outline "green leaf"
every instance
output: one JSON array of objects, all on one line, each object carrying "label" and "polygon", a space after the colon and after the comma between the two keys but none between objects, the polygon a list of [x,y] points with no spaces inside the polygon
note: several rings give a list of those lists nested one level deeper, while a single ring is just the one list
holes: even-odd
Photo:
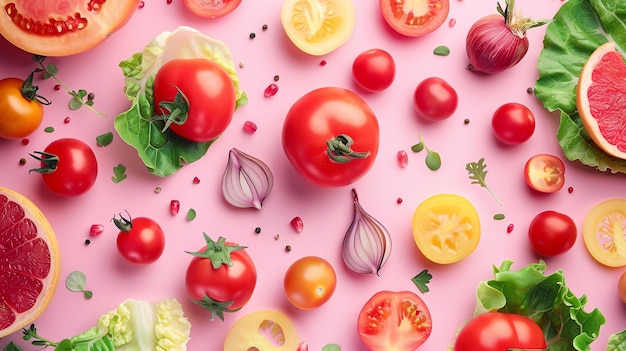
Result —
[{"label": "green leaf", "polygon": [[114,137],[112,132],[107,132],[96,137],[96,141],[98,146],[103,147],[108,145],[113,141],[113,137]]},{"label": "green leaf", "polygon": [[560,112],[560,120],[557,138],[566,158],[572,161],[577,160],[586,165],[604,171],[626,173],[626,161],[614,158],[603,152],[589,139],[577,113],[576,100],[576,89],[580,72],[590,55],[601,45],[610,40],[614,41],[623,53],[626,48],[626,3],[612,0],[569,0],[563,4],[551,23],[547,26],[542,49],[538,61],[539,78],[536,82],[535,94],[547,110]]},{"label": "green leaf", "polygon": [[186,218],[189,221],[191,221],[195,219],[197,214],[195,210],[192,208],[188,210]]},{"label": "green leaf", "polygon": [[416,153],[417,153],[423,150],[424,148],[424,142],[420,141],[420,142],[412,146],[411,145],[411,150]]},{"label": "green leaf", "polygon": [[472,181],[471,184],[477,184],[484,188],[486,188],[497,203],[502,207],[502,204],[495,195],[489,187],[486,182],[486,176],[488,171],[486,169],[486,165],[483,157],[479,161],[475,162],[471,162],[466,164],[466,169],[469,174],[469,179]]},{"label": "green leaf", "polygon": [[55,131],[54,127],[50,126],[44,128],[44,132],[49,133],[51,133]]},{"label": "green leaf", "polygon": [[341,351],[341,347],[339,345],[335,344],[327,344],[322,347],[321,351]]},{"label": "green leaf", "polygon": [[76,96],[75,96],[71,98],[68,104],[68,105],[71,110],[77,110],[81,108],[83,106],[83,102],[80,97]]},{"label": "green leaf", "polygon": [[56,65],[52,63],[49,63],[46,67],[44,73],[43,71],[42,78],[44,79],[48,79],[54,76],[58,73],[58,69]]},{"label": "green leaf", "polygon": [[428,284],[432,278],[432,274],[429,273],[427,269],[425,269],[419,273],[410,280],[416,285],[416,286],[420,292],[425,293],[430,291],[428,285]]},{"label": "green leaf", "polygon": [[505,215],[501,213],[500,213],[493,215],[493,219],[497,220],[501,220],[505,219]]},{"label": "green leaf", "polygon": [[91,299],[93,295],[93,291],[86,290],[86,277],[84,273],[79,271],[73,271],[68,275],[66,279],[65,284],[68,290],[76,292],[82,292],[85,299]]},{"label": "green leaf", "polygon": [[118,164],[117,166],[113,167],[113,171],[114,175],[112,178],[112,181],[117,184],[118,183],[126,179],[127,175],[125,174],[126,170],[126,167],[122,164]]},{"label": "green leaf", "polygon": [[428,150],[427,157],[426,155],[425,162],[426,164],[429,169],[433,171],[438,170],[441,166],[441,159],[439,153],[436,152],[431,150]]},{"label": "green leaf", "polygon": [[621,332],[610,335],[609,339],[608,340],[607,347],[606,351],[625,351],[626,349],[626,330],[621,331]]},{"label": "green leaf", "polygon": [[7,344],[3,350],[4,351],[23,351],[23,349],[12,341]]},{"label": "green leaf", "polygon": [[437,46],[434,50],[433,54],[440,56],[448,56],[450,53],[450,49],[446,46]]}]

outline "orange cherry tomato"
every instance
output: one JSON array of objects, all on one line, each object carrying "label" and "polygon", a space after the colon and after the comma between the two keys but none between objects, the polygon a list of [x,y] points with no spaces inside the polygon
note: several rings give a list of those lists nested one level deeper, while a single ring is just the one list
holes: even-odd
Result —
[{"label": "orange cherry tomato", "polygon": [[31,134],[40,126],[43,119],[43,107],[41,103],[34,99],[30,99],[25,96],[22,91],[24,80],[16,78],[5,78],[0,81],[0,137],[7,139],[21,139]]},{"label": "orange cherry tomato", "polygon": [[299,259],[292,264],[288,269],[285,275],[284,282],[284,291],[289,302],[294,306],[300,309],[305,310],[313,309],[322,305],[328,301],[334,293],[336,286],[336,274],[332,266],[325,259],[315,256],[308,256]]}]

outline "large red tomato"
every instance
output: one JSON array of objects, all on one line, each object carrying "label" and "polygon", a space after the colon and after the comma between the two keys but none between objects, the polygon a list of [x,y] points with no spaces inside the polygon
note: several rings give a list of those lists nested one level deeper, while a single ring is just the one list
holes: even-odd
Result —
[{"label": "large red tomato", "polygon": [[345,186],[353,183],[362,177],[372,166],[378,153],[379,143],[379,125],[375,114],[362,98],[350,90],[333,87],[325,87],[311,91],[296,101],[288,112],[284,122],[282,140],[284,150],[289,160],[297,172],[308,181],[318,186]]},{"label": "large red tomato", "polygon": [[[208,142],[221,135],[230,123],[235,110],[236,102],[235,88],[230,78],[222,66],[212,60],[203,58],[195,58],[191,59],[173,59],[162,66],[156,74],[154,84],[154,101],[158,114],[165,114],[170,113],[174,122],[168,126],[176,134],[188,140],[199,142]],[[163,103],[175,103],[179,105],[163,105]],[[186,112],[174,115],[177,110]]]},{"label": "large red tomato", "polygon": [[490,312],[476,316],[466,324],[458,335],[454,348],[455,351],[499,351],[515,349],[524,350],[546,350],[546,341],[543,333],[539,326],[532,320],[526,316],[496,312]]},{"label": "large red tomato", "polygon": [[80,53],[88,50],[100,43],[125,24],[130,18],[137,8],[140,0],[109,1],[103,0],[83,0],[69,1],[63,0],[29,1],[0,0],[0,34],[13,44],[27,52],[44,56],[65,56]]}]

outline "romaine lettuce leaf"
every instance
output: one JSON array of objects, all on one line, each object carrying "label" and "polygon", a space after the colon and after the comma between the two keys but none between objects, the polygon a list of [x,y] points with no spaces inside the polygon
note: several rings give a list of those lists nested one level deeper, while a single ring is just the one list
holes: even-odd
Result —
[{"label": "romaine lettuce leaf", "polygon": [[588,313],[584,310],[587,300],[586,296],[578,297],[566,287],[564,274],[560,270],[548,275],[545,274],[546,266],[543,261],[525,266],[517,271],[509,270],[514,262],[506,261],[499,267],[494,267],[494,275],[495,279],[481,282],[477,290],[475,315],[491,311],[521,314],[529,317],[535,321],[544,332],[550,351],[584,351],[591,350],[590,345],[599,335],[600,327],[607,321],[597,308]]},{"label": "romaine lettuce leaf", "polygon": [[539,76],[535,88],[535,94],[547,110],[560,112],[559,116],[560,120],[557,138],[566,158],[572,161],[577,160],[586,165],[605,171],[626,173],[626,160],[615,158],[603,152],[590,138],[580,120],[576,105],[576,89],[579,75],[586,61],[596,48],[608,41],[614,41],[623,53],[626,48],[626,2],[610,0],[568,0],[562,6],[546,29],[544,40],[544,47],[539,56],[538,64]]},{"label": "romaine lettuce leaf", "polygon": [[147,45],[142,52],[136,53],[119,64],[125,77],[125,92],[128,99],[132,101],[130,109],[115,118],[114,126],[121,138],[135,149],[149,171],[158,176],[165,177],[174,173],[186,163],[192,163],[204,156],[213,141],[199,143],[186,140],[168,130],[162,132],[165,122],[161,120],[154,120],[155,110],[153,103],[153,85],[156,74],[161,66],[172,59],[181,58],[195,58],[200,57],[210,59],[221,65],[229,75],[235,88],[237,107],[244,105],[247,101],[246,94],[241,90],[232,55],[225,44],[190,27],[180,27],[173,32],[165,32],[160,34]]}]

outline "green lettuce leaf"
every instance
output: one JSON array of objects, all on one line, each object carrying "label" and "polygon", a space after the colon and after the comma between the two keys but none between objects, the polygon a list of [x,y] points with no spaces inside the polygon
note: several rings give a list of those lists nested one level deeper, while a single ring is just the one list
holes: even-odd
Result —
[{"label": "green lettuce leaf", "polygon": [[543,261],[528,265],[516,271],[510,270],[513,262],[505,260],[500,267],[494,267],[494,275],[495,279],[481,282],[478,287],[475,315],[487,312],[494,311],[519,314],[527,316],[534,320],[544,332],[550,351],[586,351],[591,350],[590,345],[599,335],[600,328],[607,320],[597,308],[588,313],[584,310],[587,300],[586,296],[578,297],[566,287],[564,274],[560,270],[548,275],[545,274],[546,266]]},{"label": "green lettuce leaf", "polygon": [[626,173],[626,160],[619,159],[607,154],[595,145],[588,135],[581,122],[576,108],[576,89],[580,72],[589,57],[598,46],[613,40],[623,53],[626,48],[626,2],[610,0],[568,0],[561,7],[547,28],[543,43],[544,47],[540,53],[538,63],[539,77],[536,82],[535,93],[546,109],[552,112],[558,110],[560,119],[557,139],[566,158],[571,161],[577,160],[583,164],[605,171]]},{"label": "green lettuce leaf", "polygon": [[608,340],[607,347],[607,351],[626,351],[626,330],[623,331],[618,333],[616,333],[611,335]]},{"label": "green lettuce leaf", "polygon": [[162,132],[165,121],[153,120],[155,114],[153,85],[155,76],[161,66],[172,59],[183,58],[208,58],[220,64],[228,74],[234,84],[238,108],[247,103],[246,94],[241,90],[232,54],[223,42],[213,39],[194,29],[187,27],[180,27],[173,32],[165,32],[160,34],[147,45],[142,52],[136,53],[119,64],[125,78],[125,92],[128,99],[132,101],[131,109],[115,117],[114,126],[121,139],[137,150],[139,156],[149,171],[158,176],[165,177],[174,173],[186,163],[192,163],[204,156],[213,141],[199,143],[186,140],[168,130]]}]

